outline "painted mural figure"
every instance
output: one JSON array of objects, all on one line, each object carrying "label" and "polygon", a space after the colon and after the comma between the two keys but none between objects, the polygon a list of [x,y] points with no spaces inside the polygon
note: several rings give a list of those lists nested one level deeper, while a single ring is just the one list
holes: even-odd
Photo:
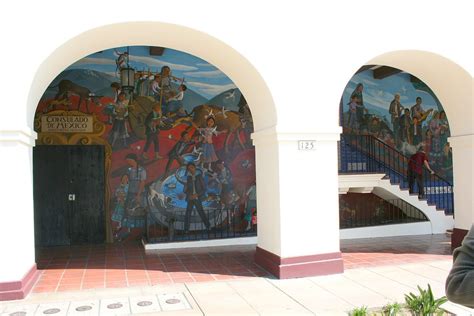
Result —
[{"label": "painted mural figure", "polygon": [[176,114],[182,117],[187,115],[184,111],[183,102],[184,94],[187,89],[186,85],[182,84],[181,84],[178,89],[178,93],[176,95],[172,96],[167,99],[167,111],[168,111],[167,115],[170,116],[170,112],[172,115]]},{"label": "painted mural figure", "polygon": [[231,199],[230,195],[231,195],[233,189],[232,182],[232,176],[230,172],[226,167],[224,161],[220,160],[219,159],[216,163],[216,170],[214,175],[217,179],[219,183],[221,186],[221,201],[225,202],[224,203],[224,204],[228,204],[228,203]]},{"label": "painted mural figure", "polygon": [[207,170],[212,171],[211,165],[218,160],[213,143],[213,136],[218,134],[223,133],[223,131],[219,132],[215,123],[215,120],[213,116],[209,116],[206,121],[206,127],[202,128],[198,128],[198,130],[202,136],[202,142],[203,156],[202,160],[203,164],[208,164]]},{"label": "painted mural figure", "polygon": [[354,96],[356,97],[355,102],[357,103],[356,110],[356,114],[357,122],[359,129],[367,128],[367,124],[365,118],[365,114],[369,112],[368,111],[364,106],[363,97],[363,91],[364,87],[362,83],[358,83],[351,95],[351,100]]},{"label": "painted mural figure", "polygon": [[358,98],[355,94],[351,96],[351,101],[349,104],[348,126],[351,130],[351,132],[357,132],[359,128],[359,126],[357,116],[357,109],[359,106],[358,102]]},{"label": "painted mural figure", "polygon": [[162,159],[162,156],[159,155],[159,140],[158,138],[160,130],[160,126],[162,123],[162,118],[161,107],[158,102],[154,107],[152,112],[148,114],[145,120],[146,136],[146,141],[142,155],[144,159],[148,159],[148,155],[147,153],[152,143],[154,146],[154,154],[155,152],[154,159]]},{"label": "painted mural figure", "polygon": [[196,142],[192,141],[192,135],[189,128],[181,133],[181,137],[179,141],[175,144],[168,154],[168,161],[165,168],[165,171],[161,179],[163,180],[170,175],[170,171],[171,166],[175,160],[181,165],[183,165],[184,161],[182,157],[187,151],[191,146],[196,144]]},{"label": "painted mural figure", "polygon": [[243,95],[241,95],[238,105],[239,108],[238,111],[241,115],[241,120],[242,128],[247,131],[248,134],[252,134],[250,133],[253,132],[254,125],[253,124],[253,120],[249,105],[248,104]]},{"label": "painted mural figure", "polygon": [[129,183],[128,184],[128,190],[126,199],[124,204],[126,217],[122,225],[127,227],[128,229],[132,228],[143,227],[145,222],[143,217],[144,205],[142,200],[145,186],[145,182],[147,178],[147,173],[144,167],[139,166],[137,154],[131,153],[124,158],[129,166],[127,173]]},{"label": "painted mural figure", "polygon": [[135,90],[138,96],[148,96],[149,94],[150,83],[149,82],[149,75],[148,75],[145,73],[143,73],[138,79],[136,85]]},{"label": "painted mural figure", "polygon": [[411,133],[413,123],[411,117],[409,108],[405,108],[399,120],[399,137],[401,141],[401,142],[405,142],[410,143],[412,142],[411,138],[412,132]]},{"label": "painted mural figure", "polygon": [[124,221],[126,217],[125,214],[125,203],[128,193],[129,182],[128,175],[124,174],[121,179],[120,184],[115,191],[115,203],[114,210],[112,216],[112,221],[116,223],[116,229],[114,234],[114,238],[117,239],[119,238],[119,232],[121,229]]},{"label": "painted mural figure", "polygon": [[156,75],[152,84],[152,92],[155,100],[161,103],[163,115],[167,115],[168,109],[167,100],[173,96],[173,92],[171,84],[172,81],[179,81],[179,79],[171,75],[171,70],[169,66],[162,66],[160,73]]},{"label": "painted mural figure", "polygon": [[117,57],[115,61],[116,65],[116,72],[119,73],[121,69],[125,67],[126,66],[126,62],[128,58],[128,52],[124,52],[122,53],[118,51],[115,48],[115,52],[117,56]]},{"label": "painted mural figure", "polygon": [[246,192],[245,195],[246,199],[245,210],[245,216],[244,218],[247,223],[246,231],[250,230],[252,228],[253,220],[254,216],[256,219],[256,209],[257,205],[256,200],[256,185],[257,184],[253,183]]},{"label": "painted mural figure", "polygon": [[394,99],[391,102],[389,108],[389,112],[391,116],[391,121],[393,129],[395,139],[398,140],[399,138],[399,120],[402,114],[403,109],[404,109],[400,102],[400,95],[401,94],[397,93],[394,95]]},{"label": "painted mural figure", "polygon": [[184,227],[184,232],[189,233],[191,213],[195,207],[199,215],[207,230],[211,229],[210,228],[210,224],[208,219],[203,209],[202,202],[206,191],[205,188],[205,184],[203,178],[201,174],[197,174],[196,167],[194,163],[189,163],[187,166],[187,181],[184,187],[184,192],[186,196],[187,205],[186,209]]},{"label": "painted mural figure", "polygon": [[122,140],[124,147],[127,147],[127,138],[131,137],[128,135],[127,120],[129,114],[128,110],[128,106],[129,100],[126,99],[126,95],[123,91],[119,93],[117,102],[114,104],[113,113],[112,111],[113,123],[112,128],[110,134],[110,138],[109,142],[113,148],[117,140]]},{"label": "painted mural figure", "polygon": [[412,144],[416,146],[418,146],[422,141],[422,136],[423,132],[422,129],[422,125],[424,121],[433,109],[426,111],[422,108],[422,98],[417,96],[416,100],[416,104],[411,107],[411,111],[413,123],[413,129]]},{"label": "painted mural figure", "polygon": [[110,86],[112,90],[114,95],[114,99],[113,103],[109,104],[105,107],[103,111],[104,113],[107,117],[107,123],[111,125],[112,125],[113,121],[113,117],[115,105],[119,100],[119,96],[122,91],[121,89],[121,85],[117,82],[112,82]]}]

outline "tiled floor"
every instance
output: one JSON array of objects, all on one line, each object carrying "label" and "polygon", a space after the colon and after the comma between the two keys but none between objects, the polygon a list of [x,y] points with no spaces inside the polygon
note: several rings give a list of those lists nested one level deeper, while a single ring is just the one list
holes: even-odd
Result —
[{"label": "tiled floor", "polygon": [[411,263],[415,263],[436,260],[452,260],[450,236],[443,234],[439,235],[408,236],[345,240],[341,240],[341,248],[345,269]]},{"label": "tiled floor", "polygon": [[[185,283],[252,278],[269,275],[254,263],[255,246],[236,246],[221,248],[209,248],[157,251],[144,251],[140,243],[120,244],[89,246],[60,247],[37,250],[37,261],[41,276],[33,289],[33,293],[46,293],[107,288],[119,288],[160,284]],[[346,269],[440,260],[451,261],[449,237],[444,235],[416,236],[351,240],[341,240],[341,248]]]},{"label": "tiled floor", "polygon": [[233,249],[209,249],[170,251],[149,251],[145,252],[139,243],[123,245],[116,244],[81,247],[61,247],[39,250],[37,262],[42,274],[33,290],[34,293],[82,290],[96,288],[115,288],[175,283],[196,282],[236,279],[245,277],[266,276],[268,273],[253,263],[254,247],[233,247]]}]

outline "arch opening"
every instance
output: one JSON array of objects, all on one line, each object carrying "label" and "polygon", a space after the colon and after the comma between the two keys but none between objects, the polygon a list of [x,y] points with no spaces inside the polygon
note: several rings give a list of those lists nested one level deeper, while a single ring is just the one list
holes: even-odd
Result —
[{"label": "arch opening", "polygon": [[[340,102],[340,124],[343,128],[339,157],[340,173],[356,175],[363,173],[379,173],[383,178],[363,188],[353,183],[352,187],[345,188],[339,193],[353,193],[350,199],[342,195],[340,212],[346,212],[339,217],[347,219],[347,200],[354,200],[354,193],[358,195],[359,203],[365,203],[368,192],[381,198],[381,205],[387,203],[382,200],[400,200],[401,202],[387,204],[391,210],[396,203],[411,204],[405,209],[418,208],[417,214],[425,214],[430,221],[431,229],[428,225],[425,233],[441,233],[452,227],[454,223],[451,215],[454,211],[453,183],[456,178],[453,166],[453,152],[449,143],[449,137],[466,134],[472,134],[472,122],[463,116],[473,111],[464,105],[472,103],[472,78],[465,70],[446,58],[429,52],[413,51],[396,51],[376,57],[360,68],[347,84]],[[434,170],[434,175],[430,174],[428,167],[415,168],[410,158],[415,154],[418,158],[421,149],[430,168]],[[386,221],[381,218],[379,207],[372,207],[374,211],[370,214],[370,225],[384,225]],[[400,222],[406,222],[408,217],[415,218],[402,207],[398,207],[399,218]],[[457,89],[452,89],[443,78],[448,76]],[[411,193],[418,194],[418,200],[402,191],[406,189]],[[444,210],[447,216],[439,216],[436,208]],[[413,170],[420,169],[420,176]],[[381,184],[385,180],[389,180],[388,184]]]},{"label": "arch opening", "polygon": [[[127,233],[136,228],[147,226],[154,220],[155,241],[178,240],[193,231],[193,239],[251,236],[256,234],[256,185],[255,150],[250,139],[250,133],[276,125],[276,115],[271,97],[262,79],[251,65],[240,55],[222,43],[204,34],[181,27],[154,23],[131,23],[129,28],[135,35],[142,27],[161,26],[175,30],[174,39],[184,34],[198,36],[207,40],[210,46],[223,48],[236,63],[226,62],[221,69],[213,60],[222,63],[222,56],[206,51],[209,59],[202,59],[186,52],[175,49],[177,44],[172,49],[162,44],[171,39],[164,40],[159,46],[123,46],[102,50],[80,59],[68,54],[73,46],[81,43],[85,37],[98,37],[124,25],[115,25],[87,32],[58,49],[41,66],[29,97],[30,103],[38,98],[37,89],[41,86],[46,86],[34,113],[34,127],[38,134],[37,145],[69,144],[105,146],[105,205],[106,237],[107,241],[127,239],[119,230],[125,228]],[[205,197],[199,196],[205,215],[195,206],[196,215],[186,210],[190,200],[186,195],[187,166],[190,162],[194,162],[203,179]],[[135,186],[131,169],[137,171],[135,177],[149,179],[140,184],[141,201],[135,204],[130,196],[130,186]],[[157,111],[162,116],[157,139],[150,135],[150,116]],[[172,160],[169,156],[182,141],[189,143],[183,152]],[[53,72],[42,73],[48,64],[64,70],[52,79]],[[58,66],[65,60],[76,60],[70,67]],[[245,88],[258,107],[251,107]],[[200,51],[191,45],[186,51]],[[243,82],[244,89],[240,88],[237,82]],[[169,91],[165,88],[169,76]]]}]

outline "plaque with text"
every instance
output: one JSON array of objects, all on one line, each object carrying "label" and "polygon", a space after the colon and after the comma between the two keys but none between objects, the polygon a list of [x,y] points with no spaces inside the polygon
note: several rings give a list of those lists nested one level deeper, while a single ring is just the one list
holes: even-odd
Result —
[{"label": "plaque with text", "polygon": [[65,133],[93,133],[93,116],[87,115],[43,115],[41,118],[41,132],[58,133],[56,132]]}]

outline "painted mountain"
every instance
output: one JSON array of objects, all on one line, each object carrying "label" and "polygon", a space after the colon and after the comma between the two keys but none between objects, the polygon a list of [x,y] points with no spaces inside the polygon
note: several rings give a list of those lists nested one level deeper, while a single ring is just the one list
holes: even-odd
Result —
[{"label": "painted mountain", "polygon": [[240,99],[241,93],[239,89],[237,88],[233,88],[235,89],[230,89],[219,94],[208,101],[208,104],[215,105],[223,106],[227,109],[231,110],[238,111],[238,104]]},{"label": "painted mountain", "polygon": [[[57,85],[62,80],[70,80],[75,83],[89,89],[93,93],[100,96],[114,97],[114,92],[110,87],[111,83],[119,81],[119,78],[103,72],[85,69],[70,69],[64,71],[54,79],[44,94],[44,98],[53,98],[56,94],[58,90]],[[184,107],[187,111],[191,111],[196,106],[206,103],[208,100],[203,96],[188,88],[185,94],[183,101]],[[173,88],[177,90],[178,84],[172,83]]]}]

